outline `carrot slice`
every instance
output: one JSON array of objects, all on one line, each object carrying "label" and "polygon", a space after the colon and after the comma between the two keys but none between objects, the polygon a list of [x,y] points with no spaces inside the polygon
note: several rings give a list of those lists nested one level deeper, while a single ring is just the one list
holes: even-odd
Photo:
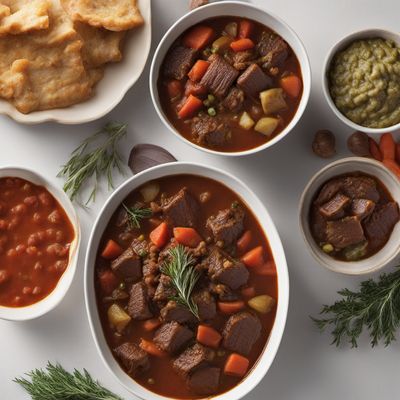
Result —
[{"label": "carrot slice", "polygon": [[254,270],[253,270],[256,274],[266,276],[276,276],[277,274],[276,267],[274,261],[268,261],[261,266],[254,268]]},{"label": "carrot slice", "polygon": [[187,227],[177,227],[173,229],[173,233],[176,240],[179,243],[192,248],[197,247],[202,240],[202,239],[195,229]]},{"label": "carrot slice", "polygon": [[254,42],[251,39],[247,38],[242,38],[231,43],[230,46],[233,51],[238,52],[248,50],[254,48],[255,46]]},{"label": "carrot slice", "polygon": [[218,348],[219,344],[221,341],[222,337],[220,333],[211,327],[204,325],[200,325],[198,326],[197,335],[197,341],[202,344],[209,347],[214,348]]},{"label": "carrot slice", "polygon": [[253,249],[247,252],[242,258],[243,263],[248,267],[259,267],[264,264],[264,258],[263,254],[264,252],[262,246],[258,246]]},{"label": "carrot slice", "polygon": [[156,245],[158,248],[162,248],[168,242],[169,238],[169,231],[168,226],[166,222],[163,222],[151,232],[149,236],[152,243]]},{"label": "carrot slice", "polygon": [[119,283],[119,280],[111,270],[103,270],[105,271],[101,271],[98,275],[99,282],[101,289],[104,294],[109,295],[113,292],[114,289],[116,289]]},{"label": "carrot slice", "polygon": [[244,253],[248,248],[251,242],[252,238],[252,232],[249,230],[248,230],[238,239],[237,244],[237,249],[240,253]]},{"label": "carrot slice", "polygon": [[110,239],[107,243],[102,252],[101,255],[103,258],[112,260],[113,259],[117,258],[118,256],[122,254],[123,250],[114,240]]},{"label": "carrot slice", "polygon": [[181,95],[182,93],[182,85],[180,81],[176,80],[172,80],[168,82],[167,87],[168,94],[171,99],[175,98]]},{"label": "carrot slice", "polygon": [[191,94],[186,100],[182,107],[179,111],[178,114],[179,118],[183,119],[191,117],[196,112],[203,106],[203,104],[201,100]]},{"label": "carrot slice", "polygon": [[394,160],[390,159],[384,159],[383,162],[384,165],[400,179],[400,166]]},{"label": "carrot slice", "polygon": [[204,60],[198,59],[191,69],[188,74],[189,79],[193,81],[194,82],[199,82],[202,78],[206,72],[210,64],[210,63]]},{"label": "carrot slice", "polygon": [[228,358],[225,364],[224,369],[224,373],[227,375],[239,377],[243,377],[247,372],[249,365],[249,361],[247,358],[240,355],[236,353],[232,353]]},{"label": "carrot slice", "polygon": [[397,143],[396,146],[396,162],[400,164],[400,143]]},{"label": "carrot slice", "polygon": [[300,78],[298,76],[294,75],[290,75],[280,79],[280,85],[283,90],[292,98],[296,98],[300,95],[302,87],[302,83]]},{"label": "carrot slice", "polygon": [[203,25],[198,25],[193,28],[183,37],[182,42],[185,47],[191,48],[196,50],[200,50],[206,46],[210,42],[214,36],[214,31],[211,27]]},{"label": "carrot slice", "polygon": [[371,155],[374,159],[378,161],[382,161],[383,159],[381,152],[378,145],[374,139],[370,137],[369,138],[369,147]]},{"label": "carrot slice", "polygon": [[153,342],[146,340],[142,338],[139,345],[144,351],[151,355],[158,357],[162,357],[166,356],[166,353],[158,348]]},{"label": "carrot slice", "polygon": [[143,327],[145,331],[149,332],[153,331],[158,328],[161,324],[161,321],[157,318],[153,318],[151,319],[145,320],[143,323]]},{"label": "carrot slice", "polygon": [[228,302],[223,302],[219,301],[218,304],[217,302],[219,311],[225,314],[233,314],[238,312],[244,308],[245,307],[245,303],[244,302],[239,300],[240,301]]},{"label": "carrot slice", "polygon": [[381,136],[380,141],[379,147],[383,157],[383,159],[388,159],[393,160],[395,159],[396,149],[396,145],[394,141],[393,137],[391,133],[386,133]]},{"label": "carrot slice", "polygon": [[254,28],[254,24],[251,21],[247,20],[243,19],[245,20],[241,20],[239,26],[239,38],[248,38],[250,37],[252,33]]},{"label": "carrot slice", "polygon": [[247,298],[251,298],[255,296],[256,292],[255,288],[251,286],[249,287],[243,288],[241,291],[242,296]]}]

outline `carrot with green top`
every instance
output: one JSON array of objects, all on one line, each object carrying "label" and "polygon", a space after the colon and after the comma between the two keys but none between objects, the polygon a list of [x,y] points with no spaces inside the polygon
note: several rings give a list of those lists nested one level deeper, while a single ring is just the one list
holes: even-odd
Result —
[{"label": "carrot with green top", "polygon": [[200,50],[207,46],[210,43],[214,36],[214,31],[211,27],[203,25],[197,25],[186,33],[182,40],[183,45],[186,47],[191,48],[196,50]]},{"label": "carrot with green top", "polygon": [[191,94],[186,100],[181,109],[179,110],[178,115],[180,119],[185,119],[190,117],[194,115],[203,105],[202,101],[198,98]]},{"label": "carrot with green top", "polygon": [[224,372],[226,375],[238,377],[242,377],[247,373],[249,365],[249,361],[247,358],[236,353],[232,353],[228,358],[225,364],[224,368]]},{"label": "carrot with green top", "polygon": [[202,78],[210,65],[211,64],[207,61],[203,60],[199,60],[198,59],[189,72],[188,75],[191,81],[195,82],[199,82]]},{"label": "carrot with green top", "polygon": [[290,97],[295,98],[299,97],[300,94],[302,89],[302,84],[301,80],[298,76],[294,75],[289,75],[280,79],[280,85],[281,87]]},{"label": "carrot with green top", "polygon": [[123,250],[114,240],[110,239],[107,243],[102,252],[101,255],[103,258],[112,260],[113,259],[117,258],[118,256],[122,254]]},{"label": "carrot with green top", "polygon": [[384,160],[386,159],[395,160],[396,149],[396,145],[392,135],[391,133],[386,133],[381,136],[379,145],[382,156]]},{"label": "carrot with green top", "polygon": [[233,51],[238,52],[248,50],[254,48],[255,46],[254,42],[251,39],[247,38],[242,38],[231,43],[230,46]]}]

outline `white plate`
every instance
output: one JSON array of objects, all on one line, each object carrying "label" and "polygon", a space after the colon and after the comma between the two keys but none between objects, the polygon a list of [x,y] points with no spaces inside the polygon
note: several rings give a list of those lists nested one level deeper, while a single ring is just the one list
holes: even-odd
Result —
[{"label": "white plate", "polygon": [[151,4],[150,0],[138,0],[138,5],[145,21],[143,26],[130,32],[126,38],[123,50],[123,60],[118,63],[112,63],[106,66],[104,77],[97,85],[94,90],[94,96],[84,102],[65,108],[33,112],[29,114],[20,113],[11,103],[0,99],[0,114],[5,114],[12,118],[18,122],[26,124],[35,124],[50,121],[55,121],[64,124],[78,124],[87,122],[98,119],[112,110],[123,98],[127,92],[136,82],[139,78],[145,66],[151,46]]}]

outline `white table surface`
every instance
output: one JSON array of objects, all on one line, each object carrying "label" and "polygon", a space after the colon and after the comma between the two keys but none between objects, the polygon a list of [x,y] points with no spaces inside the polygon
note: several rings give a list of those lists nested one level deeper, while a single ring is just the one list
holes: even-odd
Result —
[{"label": "white table surface", "polygon": [[[51,123],[37,126],[24,126],[0,116],[0,165],[12,164],[31,167],[61,186],[63,182],[55,177],[60,165],[68,159],[69,154],[86,136],[111,119],[129,123],[129,136],[122,147],[125,157],[134,144],[145,142],[163,145],[179,159],[206,163],[226,169],[245,181],[262,199],[276,223],[287,255],[291,286],[289,314],[284,336],[276,358],[266,377],[246,399],[301,400],[365,400],[398,398],[399,380],[399,344],[371,349],[367,337],[363,337],[357,350],[346,347],[338,349],[329,345],[331,339],[328,334],[319,335],[308,315],[317,315],[322,303],[331,303],[336,297],[335,291],[345,286],[355,288],[361,278],[337,275],[318,266],[308,252],[301,238],[297,222],[297,207],[300,194],[310,176],[327,163],[311,154],[310,142],[316,129],[329,128],[336,133],[339,144],[339,157],[346,156],[345,140],[350,131],[336,119],[323,99],[321,88],[321,69],[324,57],[330,47],[345,34],[364,28],[380,27],[395,30],[399,27],[400,3],[396,0],[267,0],[254,0],[282,18],[294,28],[304,42],[311,60],[313,81],[310,103],[303,118],[294,131],[274,147],[254,156],[238,159],[211,156],[191,148],[176,138],[162,125],[153,109],[148,90],[149,63],[140,79],[117,108],[102,120],[79,126],[64,126]],[[79,267],[71,289],[59,307],[39,320],[22,323],[0,322],[0,400],[28,399],[28,395],[11,379],[37,367],[44,367],[47,361],[59,362],[68,369],[86,368],[105,385],[126,399],[136,398],[123,389],[102,363],[91,336],[84,305],[83,284],[83,262],[88,238],[95,216],[109,194],[105,189],[88,212],[78,208],[82,224],[83,237]],[[153,51],[166,29],[187,10],[187,0],[153,0]]]}]

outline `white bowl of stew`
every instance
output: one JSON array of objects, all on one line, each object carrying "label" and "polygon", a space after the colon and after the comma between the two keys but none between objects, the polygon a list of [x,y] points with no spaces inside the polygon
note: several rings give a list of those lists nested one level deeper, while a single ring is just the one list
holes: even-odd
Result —
[{"label": "white bowl of stew", "polygon": [[[400,184],[397,177],[379,162],[368,158],[350,157],[329,164],[312,177],[304,190],[300,201],[299,220],[303,237],[311,253],[320,264],[333,271],[351,275],[361,275],[377,271],[389,263],[400,253],[400,229],[398,205],[400,204]],[[315,205],[326,214],[328,212],[329,217],[323,222],[321,235],[314,212]],[[339,229],[344,217],[353,235],[347,236],[346,230],[342,232],[340,238],[335,238],[335,229]],[[339,207],[330,211],[326,206],[335,197],[338,204],[343,201]],[[340,189],[334,188],[335,182],[349,178]],[[330,191],[330,199],[319,202],[327,193],[328,184],[332,185]],[[329,213],[338,211],[343,205],[344,215]],[[376,189],[368,187],[374,180]],[[349,184],[361,189],[349,189]],[[352,178],[357,182],[356,186],[352,185]],[[325,228],[330,230],[325,237]],[[331,224],[326,228],[326,223]]]},{"label": "white bowl of stew", "polygon": [[192,146],[210,153],[235,156],[251,154],[274,145],[291,131],[300,119],[310,98],[311,72],[306,50],[295,32],[282,20],[257,6],[242,2],[224,1],[199,8],[182,17],[169,29],[159,44],[152,62],[150,74],[150,90],[154,106],[160,118],[173,133]]},{"label": "white bowl of stew", "polygon": [[43,315],[57,306],[66,294],[72,282],[76,268],[80,238],[79,222],[71,202],[64,192],[52,184],[46,179],[32,170],[16,167],[2,167],[0,171],[0,318],[15,321],[34,319]]},{"label": "white bowl of stew", "polygon": [[[289,294],[288,272],[283,247],[269,213],[251,190],[235,177],[220,170],[198,164],[177,162],[151,168],[132,177],[117,189],[106,203],[96,221],[90,238],[85,266],[85,298],[91,329],[99,352],[107,367],[128,390],[143,399],[212,398],[221,400],[242,398],[259,383],[272,364],[283,334],[287,313]],[[199,320],[185,308],[186,313],[173,314],[169,311],[183,310],[159,287],[165,278],[164,262],[173,259],[170,249],[183,242],[185,251],[193,251],[198,264],[208,262],[210,254],[222,254],[227,275],[222,276],[214,270],[212,283],[210,279],[210,269],[200,269],[201,277],[196,283],[190,298],[198,307]],[[162,210],[156,207],[151,217],[141,220],[139,229],[125,228],[120,223],[124,221],[122,203],[129,208],[134,204],[143,204],[143,193],[154,192],[154,184],[159,188],[153,201],[162,205]],[[207,219],[221,210],[227,210],[229,215],[243,215],[233,234],[217,247],[213,231],[209,231],[205,226]],[[232,343],[225,342],[224,326],[231,317],[237,319],[237,314],[251,325],[250,331],[246,331],[245,348],[232,350]],[[241,377],[233,377],[225,374],[227,359],[236,351],[249,362]],[[172,325],[184,338],[181,344],[170,346],[162,342],[159,331]],[[187,231],[175,225],[193,226],[201,240],[188,245],[178,233]],[[173,366],[175,359],[197,359],[193,353],[202,355],[188,370],[188,376],[182,377],[182,367]],[[217,341],[212,343],[199,336],[199,325],[206,325],[218,332]],[[250,307],[248,301],[260,295],[268,302],[267,308],[262,309],[263,314]],[[253,269],[245,265],[243,255],[258,247],[258,260]],[[158,239],[150,234],[164,225],[168,226],[168,239],[157,248]],[[113,260],[105,259],[110,240],[115,242],[121,249],[112,256]],[[223,246],[229,244],[231,251],[238,251],[237,238],[241,238],[250,230],[250,240],[241,241],[241,251],[234,256]],[[171,212],[177,204],[171,197],[185,203],[185,214]],[[155,247],[157,264],[154,270],[148,268]],[[138,255],[146,267],[141,272],[133,272],[137,267]],[[206,297],[209,308],[200,306],[199,292]],[[136,362],[130,363],[124,352],[128,346]],[[114,320],[115,303],[119,308],[117,321],[124,321],[121,328]],[[120,264],[128,253],[132,264]],[[144,243],[146,251],[136,249],[138,244]],[[197,386],[211,380],[210,386],[206,388]],[[200,207],[193,213],[192,204],[196,204]],[[121,288],[128,296],[121,296]],[[123,250],[122,256],[115,258]]]}]

